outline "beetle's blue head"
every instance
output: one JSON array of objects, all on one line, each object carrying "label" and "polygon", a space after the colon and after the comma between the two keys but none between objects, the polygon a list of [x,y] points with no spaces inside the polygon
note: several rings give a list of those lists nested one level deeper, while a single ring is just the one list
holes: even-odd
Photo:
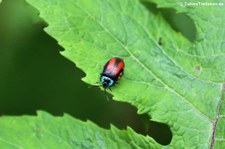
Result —
[{"label": "beetle's blue head", "polygon": [[114,82],[112,79],[106,76],[102,76],[101,79],[100,79],[103,86],[105,88],[112,86]]}]

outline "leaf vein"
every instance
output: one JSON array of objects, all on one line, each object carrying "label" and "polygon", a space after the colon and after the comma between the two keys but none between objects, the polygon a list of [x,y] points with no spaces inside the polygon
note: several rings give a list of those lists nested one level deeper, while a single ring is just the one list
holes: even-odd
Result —
[{"label": "leaf vein", "polygon": [[8,144],[13,146],[19,149],[24,149],[24,148],[18,145],[12,143],[2,138],[0,138],[0,142],[1,141]]},{"label": "leaf vein", "polygon": [[[86,10],[79,5],[80,4],[75,3],[79,8],[85,12],[88,16],[99,24],[101,28],[102,27],[116,42],[117,42],[125,49],[136,62],[140,65],[150,74],[156,78],[156,80],[157,80],[164,85],[166,89],[167,89],[171,92],[179,97],[184,101],[186,101],[186,103],[187,103],[196,111],[201,115],[207,119],[211,124],[212,122],[207,115],[206,115],[201,111],[198,109],[188,100],[181,94],[179,93],[165,82],[158,76],[157,77],[156,73],[152,73],[154,72],[149,68],[136,58],[133,54],[127,47],[123,45],[121,41],[118,39],[97,20],[96,20],[94,16],[93,16]],[[163,53],[170,59],[164,52]],[[181,69],[181,68],[177,66],[177,67]],[[141,27],[143,28],[142,25]],[[161,48],[160,49],[163,51]]]}]

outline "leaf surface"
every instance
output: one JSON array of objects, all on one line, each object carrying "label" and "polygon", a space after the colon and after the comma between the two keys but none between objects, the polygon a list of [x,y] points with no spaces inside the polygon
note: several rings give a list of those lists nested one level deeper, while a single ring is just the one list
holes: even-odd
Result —
[{"label": "leaf surface", "polygon": [[[155,121],[161,122],[169,125],[173,134],[173,138],[171,142],[168,146],[162,146],[150,140],[148,146],[171,148],[181,148],[185,147],[190,148],[209,148],[210,146],[221,147],[225,147],[224,125],[224,121],[225,106],[223,100],[224,89],[223,84],[225,76],[224,65],[225,64],[224,55],[225,46],[224,41],[224,8],[210,7],[183,7],[172,1],[174,0],[161,1],[157,1],[158,6],[163,7],[175,8],[179,12],[183,12],[190,16],[196,25],[197,31],[196,41],[194,44],[190,42],[181,35],[173,30],[160,14],[154,14],[146,9],[139,1],[135,0],[94,0],[69,0],[65,1],[55,0],[26,0],[32,5],[40,11],[40,15],[49,25],[45,30],[50,35],[56,39],[65,50],[62,54],[74,63],[86,73],[85,82],[92,84],[99,80],[99,74],[107,60],[114,56],[123,57],[125,62],[125,73],[119,84],[113,88],[113,95],[115,100],[127,102],[138,108],[138,114],[147,113]],[[164,38],[162,47],[158,43],[160,37]],[[141,143],[136,146],[146,145],[145,142]],[[89,145],[95,145],[91,140]],[[134,137],[130,140],[140,139]],[[213,28],[207,30],[207,26]],[[87,129],[90,127],[85,125]]]},{"label": "leaf surface", "polygon": [[138,148],[136,147],[143,148],[150,147],[154,148],[158,148],[152,139],[148,137],[144,137],[140,135],[135,133],[132,129],[128,128],[127,130],[119,130],[115,127],[111,126],[110,130],[106,130],[101,128],[89,121],[85,122],[80,121],[75,119],[68,115],[64,115],[63,117],[54,117],[44,112],[38,112],[38,116],[24,116],[18,117],[14,116],[2,117],[0,120],[0,144],[1,148],[8,149],[6,148],[13,149],[38,148],[38,149],[57,148],[61,149],[82,148]]},{"label": "leaf surface", "polygon": [[[216,111],[216,115],[212,120],[213,124],[212,135],[210,142],[210,148],[225,148],[225,136],[224,132],[225,126],[225,114],[224,91],[224,86],[225,70],[225,27],[224,29],[225,19],[224,21],[225,14],[223,13],[225,10],[225,3],[221,1],[215,1],[211,0],[206,2],[192,1],[191,3],[184,0],[177,2],[173,0],[164,1],[160,0],[151,0],[151,2],[155,2],[159,8],[174,8],[178,12],[187,14],[194,22],[197,30],[196,35],[196,40],[194,44],[190,47],[175,47],[176,50],[174,51],[169,50],[169,48],[165,48],[166,53],[178,63],[185,71],[190,73],[200,79],[215,83],[221,84],[220,94],[218,103],[217,108],[207,109],[212,111]],[[194,72],[194,66],[197,69]],[[206,94],[203,98],[207,98]],[[167,40],[171,40],[168,37]]]}]

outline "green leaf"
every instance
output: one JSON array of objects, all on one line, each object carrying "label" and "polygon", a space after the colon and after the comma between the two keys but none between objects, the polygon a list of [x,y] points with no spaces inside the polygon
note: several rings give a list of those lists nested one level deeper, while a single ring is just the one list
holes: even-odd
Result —
[{"label": "green leaf", "polygon": [[[189,47],[174,47],[173,51],[169,50],[170,49],[165,49],[167,53],[178,64],[187,72],[195,76],[207,81],[219,82],[223,83],[225,80],[225,60],[224,62],[225,54],[225,46],[224,39],[225,41],[224,25],[224,21],[225,13],[224,15],[225,7],[225,3],[221,1],[210,0],[206,2],[200,2],[196,0],[191,2],[192,6],[188,6],[189,3],[185,0],[170,0],[166,1],[160,0],[150,0],[156,3],[159,8],[173,8],[179,13],[184,13],[188,15],[194,21],[197,31],[197,35],[195,43]],[[201,73],[193,69],[196,65],[200,66],[202,70]],[[172,42],[174,39],[167,39]],[[194,4],[199,6],[194,6]]]},{"label": "green leaf", "polygon": [[[195,76],[200,79],[214,83],[220,84],[224,83],[225,77],[225,44],[224,19],[225,3],[220,1],[214,1],[212,0],[207,2],[191,1],[199,6],[188,6],[186,5],[191,4],[184,0],[177,2],[166,1],[160,0],[150,0],[156,3],[159,8],[174,8],[178,12],[187,14],[194,22],[197,29],[196,42],[190,47],[185,48],[185,47],[180,48],[176,47],[177,50],[172,51],[166,48],[165,49],[166,53],[174,60],[187,72]],[[221,148],[225,148],[225,114],[224,91],[224,84],[221,88],[221,93],[218,97],[219,100],[216,108],[209,109],[207,110],[216,111],[214,118],[212,119],[213,127],[212,137],[210,141],[210,147]],[[201,70],[199,71],[193,71],[193,68],[198,66]],[[167,41],[173,42],[168,37]],[[203,98],[208,98],[206,94]],[[205,5],[209,3],[209,6]]]},{"label": "green leaf", "polygon": [[54,117],[46,113],[42,112],[38,112],[38,116],[29,116],[15,117],[17,116],[2,117],[0,120],[0,146],[5,149],[10,148],[10,149],[15,148],[40,148],[59,149],[84,148],[145,148],[149,147],[154,148],[159,148],[150,137],[145,137],[141,135],[135,133],[132,129],[128,128],[125,132],[125,130],[119,130],[113,126],[111,126],[110,130],[105,130],[101,128],[89,121],[85,122],[78,120],[73,119],[70,115],[65,115],[62,117]]},{"label": "green leaf", "polygon": [[[155,14],[149,11],[137,0],[116,0],[112,1],[96,0],[69,0],[65,1],[55,0],[26,0],[40,11],[40,16],[50,25],[44,30],[50,35],[56,39],[60,45],[66,49],[62,54],[74,63],[86,73],[85,82],[92,84],[99,80],[99,74],[102,70],[102,65],[110,58],[114,56],[123,57],[125,62],[125,73],[119,85],[115,86],[112,93],[115,100],[127,102],[137,107],[139,114],[146,113],[151,116],[152,120],[168,124],[173,134],[172,142],[167,146],[162,146],[152,141],[149,146],[153,144],[161,147],[170,148],[207,148],[214,147],[219,148],[225,147],[224,125],[225,105],[223,101],[224,88],[223,84],[225,77],[225,67],[224,52],[225,48],[224,39],[224,7],[186,7],[181,5],[173,0],[161,1],[156,1],[159,7],[165,7],[174,8],[179,12],[184,12],[193,19],[197,29],[197,35],[195,43],[191,43],[179,33],[175,32],[163,18],[160,14]],[[158,45],[158,38],[163,37],[163,46]],[[137,136],[130,140],[141,139]],[[141,141],[139,147],[145,145]],[[87,145],[93,145],[93,140]],[[86,130],[90,127],[87,125]]]}]

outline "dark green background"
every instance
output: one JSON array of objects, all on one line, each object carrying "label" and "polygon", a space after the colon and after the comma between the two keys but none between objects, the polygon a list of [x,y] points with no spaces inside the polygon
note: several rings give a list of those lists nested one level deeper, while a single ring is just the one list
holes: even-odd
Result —
[{"label": "dark green background", "polygon": [[[103,92],[98,88],[88,88],[89,85],[80,80],[86,75],[67,59],[60,55],[59,51],[64,49],[57,44],[57,41],[52,38],[42,30],[48,25],[37,16],[38,12],[22,0],[4,0],[0,6],[0,115],[34,115],[37,110],[43,110],[55,115],[61,115],[64,113],[68,113],[74,117],[84,120],[88,119],[105,128],[109,128],[109,124],[111,123],[118,127],[124,129],[128,126],[132,127],[135,131],[144,135],[148,134],[153,137],[156,141],[162,144],[169,144],[172,134],[166,125],[148,121],[148,115],[137,115],[137,109],[126,103],[115,102],[111,100],[108,102]],[[195,36],[195,29],[193,24],[189,18],[182,14],[176,15],[172,9],[156,9],[155,5],[144,2],[143,4],[151,11],[155,13],[163,12],[165,18],[175,30],[180,31],[190,40],[193,41]]]}]

